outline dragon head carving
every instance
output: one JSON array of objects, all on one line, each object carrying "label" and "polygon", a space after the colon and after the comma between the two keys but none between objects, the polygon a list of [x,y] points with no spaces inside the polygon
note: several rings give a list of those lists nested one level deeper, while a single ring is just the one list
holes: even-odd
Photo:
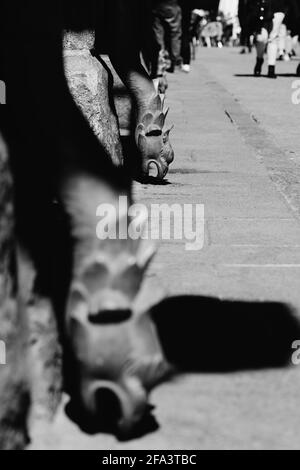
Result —
[{"label": "dragon head carving", "polygon": [[[123,436],[128,436],[144,416],[148,408],[148,394],[152,387],[167,374],[169,367],[162,352],[155,327],[147,313],[135,312],[135,300],[139,292],[145,272],[155,252],[153,245],[141,237],[137,240],[108,240],[101,242],[88,256],[81,260],[70,288],[66,318],[66,331],[78,370],[77,386],[80,403],[90,420],[101,420],[106,411],[107,405],[104,398],[108,393],[118,401],[119,411],[115,424],[117,432]],[[123,217],[127,219],[127,212]]]},{"label": "dragon head carving", "polygon": [[167,115],[169,110],[164,108],[164,100],[161,99],[160,95],[156,95],[150,102],[146,112],[142,116],[136,130],[136,141],[142,156],[142,172],[143,176],[149,176],[151,169],[156,168],[157,179],[163,179],[166,175],[170,165],[174,159],[174,152],[170,142],[170,132],[172,128],[164,128]]}]

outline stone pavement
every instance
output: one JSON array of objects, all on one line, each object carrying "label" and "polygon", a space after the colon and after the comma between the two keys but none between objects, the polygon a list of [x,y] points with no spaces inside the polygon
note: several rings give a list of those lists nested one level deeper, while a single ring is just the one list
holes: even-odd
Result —
[{"label": "stone pavement", "polygon": [[[275,81],[247,76],[252,72],[254,56],[240,56],[237,49],[200,49],[191,75],[179,73],[171,76],[167,102],[171,107],[169,120],[176,125],[172,137],[177,157],[165,185],[135,185],[136,200],[148,203],[205,204],[205,242],[203,250],[186,252],[183,241],[163,241],[148,275],[149,281],[163,287],[168,296],[187,296],[172,302],[158,313],[168,313],[175,321],[168,323],[163,339],[173,341],[173,353],[186,370],[182,375],[156,389],[152,395],[159,430],[122,444],[109,435],[85,435],[66,416],[62,408],[51,429],[43,430],[33,441],[32,448],[39,449],[236,449],[300,449],[297,431],[300,425],[299,393],[300,387],[300,367],[278,368],[282,355],[292,355],[290,339],[300,340],[300,333],[294,337],[289,310],[300,314],[300,141],[298,122],[300,107],[291,103],[293,77],[288,75],[296,70],[297,62],[279,64],[280,77]],[[286,310],[279,305],[261,305],[256,302],[278,302],[287,305]],[[189,359],[193,365],[192,372],[187,371]],[[157,295],[153,292],[153,304]]]}]

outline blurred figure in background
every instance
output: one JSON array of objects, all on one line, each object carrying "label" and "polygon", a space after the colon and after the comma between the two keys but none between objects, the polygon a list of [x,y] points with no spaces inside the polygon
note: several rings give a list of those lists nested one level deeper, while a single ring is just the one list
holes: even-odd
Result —
[{"label": "blurred figure in background", "polygon": [[222,23],[223,27],[222,44],[230,47],[236,45],[240,31],[240,25],[238,19],[238,12],[239,0],[220,0],[219,5],[219,17]]},{"label": "blurred figure in background", "polygon": [[182,18],[181,9],[178,3],[178,0],[153,0],[153,27],[157,43],[158,43],[162,51],[168,51],[171,60],[171,64],[168,70],[169,72],[174,73],[175,67],[181,64],[181,47],[182,25]]},{"label": "blurred figure in background", "polygon": [[220,17],[213,12],[208,15],[207,24],[203,27],[201,32],[201,36],[206,47],[210,48],[211,47],[218,47],[222,48],[223,46],[222,37],[223,39],[223,25]]},{"label": "blurred figure in background", "polygon": [[[293,37],[294,43],[294,49],[296,50],[298,46],[299,49],[300,32],[300,17],[299,15],[298,22],[298,30],[297,34]],[[299,64],[296,71],[296,74],[299,78],[300,76],[300,62]]]},{"label": "blurred figure in background", "polygon": [[252,42],[251,38],[253,34],[253,31],[251,31],[251,17],[249,17],[249,10],[251,11],[251,7],[249,8],[249,4],[254,2],[251,0],[239,0],[238,11],[238,16],[240,24],[241,29],[240,38],[240,44],[242,47],[240,53],[244,55],[247,51],[247,49],[250,54],[252,50]]},{"label": "blurred figure in background", "polygon": [[191,17],[191,33],[192,55],[192,59],[195,60],[196,58],[196,54],[197,48],[200,44],[200,40],[201,32],[204,22],[206,23],[206,18],[205,20],[206,13],[204,10],[198,9],[193,9]]},{"label": "blurred figure in background", "polygon": [[288,24],[286,20],[285,20],[280,29],[279,36],[279,41],[278,60],[283,61],[289,61],[290,59],[293,55],[293,44],[292,31],[288,28],[287,24]]},{"label": "blurred figure in background", "polygon": [[200,38],[200,34],[202,26],[203,21],[205,17],[205,11],[200,9],[193,9],[191,19],[191,33],[192,39],[194,39],[197,44],[199,44]]},{"label": "blurred figure in background", "polygon": [[191,65],[191,39],[192,17],[192,13],[194,0],[178,0],[182,11],[182,29],[181,46],[182,68],[183,72],[189,73],[191,68],[190,63]]},{"label": "blurred figure in background", "polygon": [[254,76],[260,76],[264,60],[264,54],[267,47],[268,63],[268,77],[273,79],[277,77],[275,71],[275,66],[280,43],[280,32],[283,31],[282,26],[284,20],[287,13],[297,6],[297,2],[293,0],[253,0],[251,7],[250,5],[249,15],[253,24],[253,28],[256,34],[255,38],[257,54],[257,59],[254,71]]},{"label": "blurred figure in background", "polygon": [[[285,48],[286,48],[285,52],[291,57],[298,55],[299,51],[300,26],[300,0],[290,0],[290,5],[287,14],[286,19],[286,23],[287,27],[290,32],[290,38],[288,35],[287,38]],[[300,77],[300,63],[296,73]]]}]

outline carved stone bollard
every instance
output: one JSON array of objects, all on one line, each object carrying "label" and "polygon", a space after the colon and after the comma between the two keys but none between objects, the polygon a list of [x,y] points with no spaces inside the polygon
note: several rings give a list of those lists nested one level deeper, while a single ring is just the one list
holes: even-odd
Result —
[{"label": "carved stone bollard", "polygon": [[169,109],[165,107],[165,96],[161,95],[162,83],[158,80],[154,81],[157,94],[152,96],[148,103],[137,109],[132,100],[130,94],[113,67],[108,57],[104,57],[105,62],[112,73],[114,102],[119,122],[120,132],[123,137],[128,136],[133,133],[135,137],[135,142],[140,154],[140,173],[139,177],[146,178],[153,176],[160,180],[164,179],[168,172],[170,166],[174,159],[174,152],[170,140],[170,132],[173,127],[166,127],[166,120]]},{"label": "carved stone bollard", "polygon": [[76,102],[87,119],[91,127],[112,160],[118,166],[123,163],[122,148],[119,133],[118,122],[110,103],[108,88],[109,88],[109,74],[105,67],[95,58],[91,55],[90,50],[94,48],[95,37],[93,31],[87,31],[78,33],[67,31],[64,37],[64,48],[65,70],[71,92]]},{"label": "carved stone bollard", "polygon": [[[60,401],[62,384],[61,371],[61,351],[53,308],[50,299],[31,297],[35,273],[26,254],[21,253],[20,274],[22,289],[22,298],[25,302],[29,319],[29,359],[32,365],[31,370],[31,390],[33,403],[30,422],[30,430],[33,437],[47,431],[47,426],[54,414]],[[122,165],[123,161],[117,119],[110,106],[108,91],[108,71],[89,53],[94,44],[94,32],[87,31],[82,33],[66,32],[64,39],[64,48],[65,70],[71,92],[77,104],[87,119],[92,129],[116,166]]]}]

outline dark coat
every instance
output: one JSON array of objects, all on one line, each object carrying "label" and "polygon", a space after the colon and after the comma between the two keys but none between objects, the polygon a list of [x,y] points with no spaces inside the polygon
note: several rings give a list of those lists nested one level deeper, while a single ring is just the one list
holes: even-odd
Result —
[{"label": "dark coat", "polygon": [[[263,27],[270,31],[272,24],[272,20],[275,13],[280,12],[290,16],[297,24],[297,19],[299,16],[298,10],[299,10],[299,0],[239,0],[239,18],[242,27],[246,28],[251,34],[260,31]],[[294,24],[293,28],[295,28]]]}]

